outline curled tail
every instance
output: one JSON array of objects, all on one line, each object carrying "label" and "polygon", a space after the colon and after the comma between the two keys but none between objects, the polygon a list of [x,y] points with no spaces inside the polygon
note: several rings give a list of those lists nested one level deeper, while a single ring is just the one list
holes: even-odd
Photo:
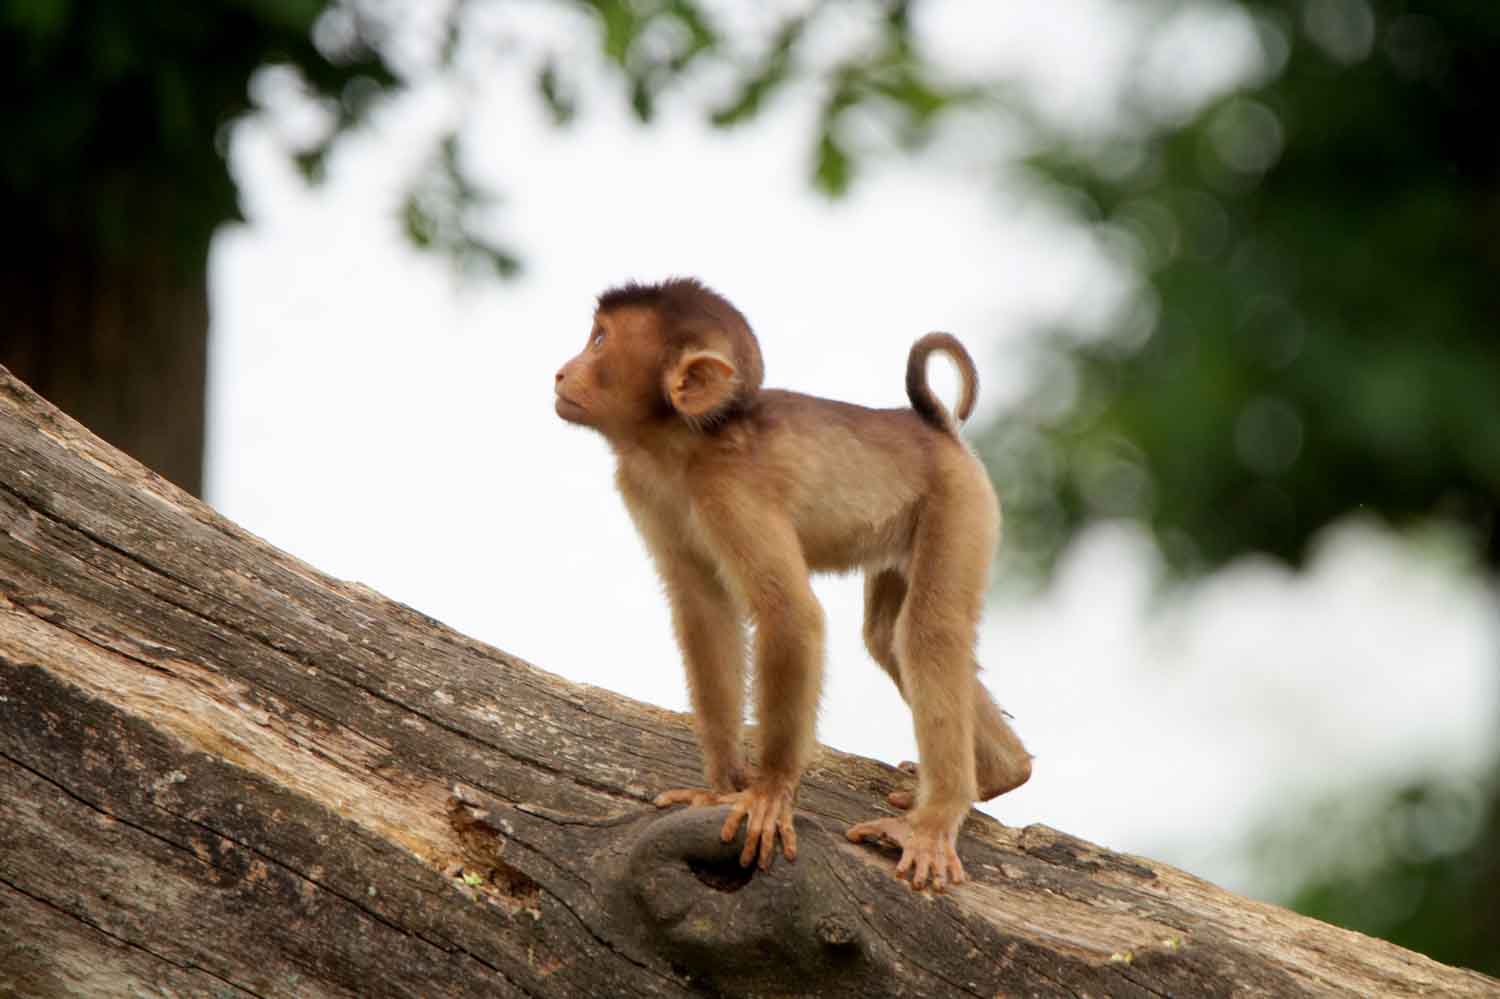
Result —
[{"label": "curled tail", "polygon": [[[913,409],[925,420],[936,428],[956,434],[958,425],[972,414],[977,395],[978,381],[976,369],[971,357],[958,339],[948,333],[934,332],[921,337],[913,346],[909,355],[906,378],[907,391]],[[927,359],[936,350],[948,355],[958,368],[961,378],[961,393],[957,409],[951,413],[935,395],[927,381]]]}]

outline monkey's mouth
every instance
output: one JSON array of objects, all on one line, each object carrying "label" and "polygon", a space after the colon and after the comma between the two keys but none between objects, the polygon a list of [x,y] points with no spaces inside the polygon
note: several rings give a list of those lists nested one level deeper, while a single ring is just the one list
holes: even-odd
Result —
[{"label": "monkey's mouth", "polygon": [[555,410],[559,416],[565,419],[573,420],[586,414],[584,408],[558,392],[555,396]]}]

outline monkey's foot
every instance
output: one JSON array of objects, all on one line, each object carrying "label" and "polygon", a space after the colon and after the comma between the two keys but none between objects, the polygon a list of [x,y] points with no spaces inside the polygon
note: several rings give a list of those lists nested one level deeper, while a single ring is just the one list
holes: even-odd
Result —
[{"label": "monkey's foot", "polygon": [[941,893],[947,886],[963,883],[965,874],[956,850],[956,823],[906,816],[872,820],[855,825],[847,830],[846,835],[851,842],[878,841],[893,843],[901,848],[902,855],[896,869],[897,878],[908,876],[911,888],[919,890],[929,885]]},{"label": "monkey's foot", "polygon": [[[993,781],[988,784],[982,782],[975,801],[987,801],[1018,786],[1018,782],[1013,780],[1009,782]],[[916,799],[916,790],[902,790],[891,791],[887,796],[888,803],[894,807],[904,811],[913,807]],[[918,763],[907,760],[898,764],[897,769],[920,780]]]},{"label": "monkey's foot", "polygon": [[704,788],[680,788],[663,791],[654,800],[655,807],[662,808],[682,804],[692,807],[702,807],[720,804],[725,796],[725,792]]},{"label": "monkey's foot", "polygon": [[773,859],[776,839],[779,833],[783,853],[788,860],[796,860],[797,840],[793,820],[793,802],[797,783],[772,779],[756,779],[748,789],[720,796],[718,802],[731,805],[731,809],[721,829],[721,840],[727,844],[734,839],[742,819],[747,819],[745,843],[739,860],[742,867],[747,866],[757,857],[760,870],[769,870]]}]

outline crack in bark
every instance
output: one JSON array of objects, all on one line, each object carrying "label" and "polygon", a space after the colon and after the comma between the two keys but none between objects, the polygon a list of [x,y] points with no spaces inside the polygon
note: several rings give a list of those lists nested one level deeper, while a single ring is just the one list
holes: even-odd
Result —
[{"label": "crack in bark", "polygon": [[630,823],[641,818],[643,813],[627,811],[597,818],[588,816],[566,813],[529,802],[513,802],[512,807],[525,814],[530,815],[561,827],[571,827],[576,826],[598,828],[609,828]]},{"label": "crack in bark", "polygon": [[[328,669],[326,663],[318,666],[331,680],[416,717],[436,727],[520,764],[613,797],[637,803],[648,803],[650,798],[633,794],[621,786],[595,781],[493,742],[455,722],[449,722],[408,703]],[[207,623],[238,635],[248,641],[300,665],[306,664],[303,659],[264,636],[245,630],[235,623],[219,619],[178,603],[158,591],[150,591],[152,596]],[[16,603],[18,607],[45,624],[75,636],[99,649],[159,672],[175,675],[158,664],[111,645],[105,644],[66,623],[53,620],[27,603]],[[275,690],[275,695],[315,718],[354,737],[388,755],[395,749],[326,715],[283,691],[257,684],[257,688]],[[64,521],[55,521],[180,585],[185,585],[168,573],[162,572],[97,538],[85,530]],[[597,738],[586,733],[571,732],[581,740]],[[357,662],[349,662],[357,671],[365,669]],[[420,768],[435,777],[435,773],[417,763]],[[193,592],[202,592],[187,586]]]},{"label": "crack in bark", "polygon": [[[14,496],[26,508],[150,573],[170,582],[188,593],[199,594],[216,604],[243,613],[248,613],[243,606],[181,578],[173,572],[103,537],[86,527],[67,519],[56,512],[40,508],[31,498],[0,480],[0,488]],[[226,630],[302,665],[314,665],[326,670],[326,663],[314,663],[279,645],[269,635],[275,631],[274,622],[252,615],[264,628],[266,635],[200,609],[184,605],[158,589],[147,589],[131,584],[133,588],[219,629]],[[444,722],[412,705],[360,683],[353,678],[329,670],[330,678],[392,706],[408,712],[445,730],[469,739],[519,762],[532,764],[536,762],[509,752],[453,723]],[[661,735],[641,726],[614,720],[584,707],[565,696],[536,683],[526,683],[530,689],[558,705],[650,735]],[[418,659],[409,659],[407,664],[435,682],[434,687],[441,687],[445,675],[427,668]],[[453,650],[490,659],[483,649],[468,649],[441,632],[438,637]],[[596,783],[590,787],[602,792],[632,800],[642,800],[619,788]],[[295,602],[293,598],[262,577],[256,579],[266,591],[287,602]],[[582,732],[558,725],[558,729],[579,739],[592,740],[599,738],[597,733]],[[368,672],[364,665],[351,658],[343,661],[357,672]],[[356,641],[355,636],[339,630],[335,636],[346,642]],[[642,760],[658,764],[665,761],[632,753]],[[34,616],[56,627],[55,623],[27,608]],[[75,555],[75,559],[91,570],[100,571]],[[308,713],[315,717],[323,717],[315,710],[308,707]],[[446,626],[429,618],[433,625],[447,630]],[[688,745],[692,744],[674,736],[672,741]],[[110,649],[133,659],[126,653]],[[342,594],[352,602],[355,598]],[[375,741],[361,734],[366,741]],[[341,723],[324,718],[332,724]],[[390,747],[380,746],[389,753]]]},{"label": "crack in bark", "polygon": [[25,897],[85,926],[122,945],[139,951],[154,959],[183,971],[201,973],[222,983],[228,987],[255,999],[267,999],[263,995],[192,962],[180,963],[139,943],[105,929],[80,913],[72,912],[53,900],[28,891],[0,875],[0,884]]},{"label": "crack in bark", "polygon": [[[296,650],[284,648],[265,634],[188,605],[157,588],[137,590],[218,629],[227,631],[300,665],[315,665],[334,681],[478,745],[512,761],[619,800],[648,805],[653,797],[634,794],[621,785],[598,781],[535,757],[498,745],[460,724],[439,718],[416,705],[381,692],[335,670],[328,670],[326,662],[311,663]],[[52,511],[38,508],[27,496],[1,482],[2,487],[29,509],[191,594],[199,594],[216,604],[244,613],[243,607],[183,579],[176,574]],[[523,676],[520,681],[540,696],[585,715],[656,737],[664,735],[647,727],[611,718]],[[389,754],[393,748],[330,717],[279,689],[275,695],[309,715]],[[54,627],[59,627],[91,644],[152,669],[164,671],[162,667],[123,650],[103,644],[67,625],[51,621],[26,605],[25,610]],[[660,772],[677,761],[631,751],[649,772]],[[561,732],[583,740],[597,740],[597,735],[550,721]],[[453,650],[483,656],[486,650],[469,648],[440,635]],[[445,677],[412,660],[409,664],[441,685]],[[836,782],[828,792],[851,803],[859,798],[854,792],[842,793]],[[255,577],[268,592],[289,600],[288,596],[263,577]],[[671,733],[668,738],[679,746],[696,748],[696,741]],[[343,662],[357,672],[368,672],[364,665],[351,658]],[[255,617],[269,634],[272,622]],[[97,572],[99,568],[77,559],[86,568]],[[344,641],[353,641],[353,636],[339,632]]]},{"label": "crack in bark", "polygon": [[1136,978],[1128,974],[1125,968],[1116,966],[1111,969],[1122,978],[1144,991],[1161,999],[1174,999],[1171,993],[1160,991],[1142,982]]},{"label": "crack in bark", "polygon": [[[157,662],[104,642],[64,621],[57,621],[40,612],[29,602],[12,600],[11,605],[25,612],[45,624],[71,635],[100,650],[192,686],[193,681]],[[275,697],[282,699],[290,707],[307,715],[387,756],[394,755],[396,749],[320,711],[282,690],[271,688],[257,688],[271,691]],[[298,746],[336,765],[343,766],[342,762],[320,749],[315,740],[306,742],[298,741]],[[437,780],[437,773],[415,762],[411,768]],[[190,608],[179,608],[187,612],[197,614]],[[335,675],[334,680],[344,682]]]},{"label": "crack in bark", "polygon": [[[1017,957],[1012,957],[1011,960],[1033,973],[1051,983],[1068,994],[1078,999],[1079,994],[1065,983],[1034,963]],[[984,942],[975,938],[967,922],[945,907],[941,910],[944,917],[957,926],[958,931],[971,946],[982,953],[987,951]]]},{"label": "crack in bark", "polygon": [[[431,938],[419,931],[393,921],[350,896],[241,840],[193,817],[176,812],[152,800],[150,805],[164,814],[188,823],[230,843],[342,901],[374,921],[394,931],[414,938],[447,954],[460,953],[492,971],[523,992],[527,991],[516,983],[500,968],[457,942]],[[132,820],[95,804],[50,776],[0,751],[0,757],[50,785],[69,798],[97,813],[156,840],[204,865],[231,874],[235,873],[231,868],[205,860],[189,846],[179,843]]]}]

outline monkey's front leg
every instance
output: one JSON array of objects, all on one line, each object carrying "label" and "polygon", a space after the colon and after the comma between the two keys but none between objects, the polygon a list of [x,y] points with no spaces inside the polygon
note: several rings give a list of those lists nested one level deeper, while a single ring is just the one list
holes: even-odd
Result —
[{"label": "monkey's front leg", "polygon": [[680,551],[658,556],[670,603],[677,640],[683,656],[697,737],[703,754],[707,788],[677,788],[663,791],[654,799],[658,808],[681,804],[693,806],[712,805],[747,786],[741,746],[744,693],[745,638],[743,621],[727,591],[712,570]]},{"label": "monkey's front leg", "polygon": [[715,559],[723,576],[730,580],[754,622],[756,706],[760,748],[759,764],[745,789],[721,797],[718,801],[732,805],[720,833],[724,842],[732,842],[743,820],[746,835],[739,861],[743,867],[758,860],[760,868],[769,870],[779,837],[785,857],[795,860],[797,847],[793,807],[800,779],[814,749],[816,712],[822,673],[823,613],[813,593],[799,540],[791,523],[772,508],[749,502],[725,504],[711,497],[696,509],[712,533]]},{"label": "monkey's front leg", "polygon": [[792,811],[800,779],[814,748],[816,711],[822,672],[823,613],[810,587],[799,550],[789,545],[778,554],[798,564],[766,569],[750,577],[763,585],[747,587],[755,621],[756,707],[760,739],[760,763],[746,790],[720,799],[733,806],[720,832],[725,843],[733,840],[742,819],[746,822],[745,841],[739,861],[743,867],[757,860],[762,870],[770,868],[778,836],[786,859],[794,861],[798,849]]}]

